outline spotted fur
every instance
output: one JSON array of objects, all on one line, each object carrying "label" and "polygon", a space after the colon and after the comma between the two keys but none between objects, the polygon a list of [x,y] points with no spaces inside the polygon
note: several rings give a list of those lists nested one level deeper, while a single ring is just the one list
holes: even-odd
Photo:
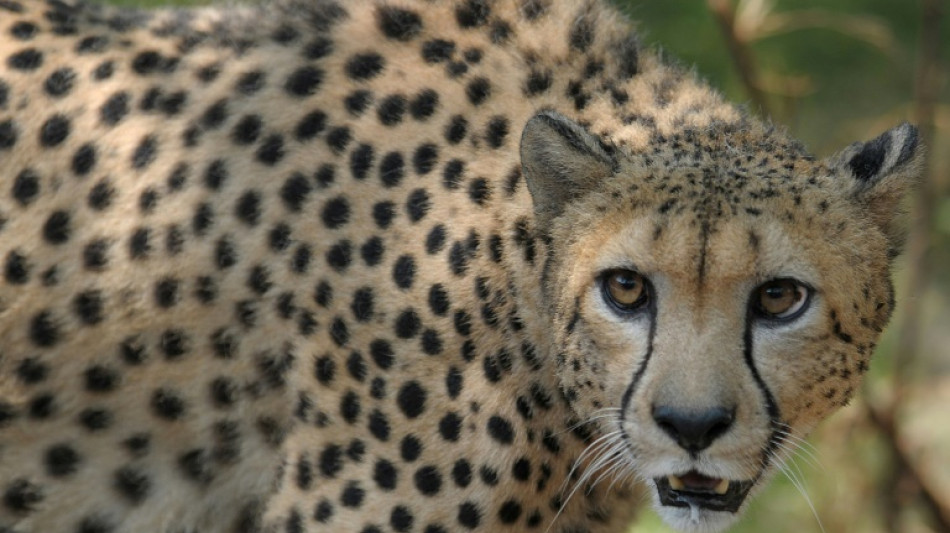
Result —
[{"label": "spotted fur", "polygon": [[[888,263],[900,248],[899,203],[921,164],[914,128],[904,125],[824,160],[728,103],[701,81],[640,46],[627,20],[599,1],[534,0],[378,1],[281,0],[266,5],[143,12],[55,0],[0,0],[0,532],[500,531],[620,532],[634,519],[637,480],[655,494],[657,479],[690,471],[760,486],[812,425],[851,397],[893,306]],[[768,324],[754,318],[749,301],[761,283],[787,276],[814,289],[808,310],[792,324]],[[731,408],[730,425],[702,451],[685,448],[663,428],[656,406],[688,413]],[[651,303],[636,314],[617,313],[604,299],[603,274],[622,267],[649,278]],[[666,521],[686,531],[719,531],[737,514],[657,505]]]}]

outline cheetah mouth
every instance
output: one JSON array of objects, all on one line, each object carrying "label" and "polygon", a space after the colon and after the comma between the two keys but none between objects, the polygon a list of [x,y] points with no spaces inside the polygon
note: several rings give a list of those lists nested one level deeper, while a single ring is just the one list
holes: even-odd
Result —
[{"label": "cheetah mouth", "polygon": [[741,506],[753,485],[755,481],[733,481],[709,477],[694,471],[679,475],[672,475],[654,479],[661,504],[665,506],[697,508],[709,510],[736,513]]}]

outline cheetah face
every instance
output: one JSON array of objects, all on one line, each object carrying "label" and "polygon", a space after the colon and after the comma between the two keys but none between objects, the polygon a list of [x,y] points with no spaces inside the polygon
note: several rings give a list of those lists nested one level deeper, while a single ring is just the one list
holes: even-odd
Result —
[{"label": "cheetah face", "polygon": [[561,386],[578,419],[597,424],[597,432],[581,461],[586,467],[580,482],[593,484],[610,477],[645,480],[652,490],[656,509],[669,524],[683,531],[719,532],[735,520],[751,494],[784,465],[814,424],[851,398],[893,305],[888,269],[900,241],[893,214],[919,164],[915,129],[902,125],[867,143],[854,145],[828,161],[816,162],[807,157],[776,162],[762,149],[720,145],[717,140],[693,136],[690,147],[666,148],[661,141],[646,154],[617,149],[562,116],[546,112],[529,121],[522,139],[522,162],[535,206],[536,221],[550,248],[544,288],[556,334],[554,354]]}]

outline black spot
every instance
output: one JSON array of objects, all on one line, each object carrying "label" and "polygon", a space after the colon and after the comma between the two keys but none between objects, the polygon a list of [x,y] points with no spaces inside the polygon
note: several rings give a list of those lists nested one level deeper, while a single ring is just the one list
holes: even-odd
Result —
[{"label": "black spot", "polygon": [[429,143],[421,145],[417,148],[413,156],[413,163],[416,173],[420,175],[424,175],[430,172],[434,167],[437,161],[438,155],[438,149],[436,145]]},{"label": "black spot", "polygon": [[419,34],[423,28],[421,17],[413,11],[408,10],[391,6],[380,6],[377,10],[377,23],[381,32],[388,38],[401,41],[406,41],[410,40]]},{"label": "black spot", "polygon": [[442,352],[443,344],[440,336],[436,330],[432,329],[427,329],[422,333],[421,343],[422,351],[428,355],[437,355]]},{"label": "black spot", "polygon": [[174,58],[166,58],[156,51],[150,50],[141,52],[134,57],[131,65],[133,70],[140,75],[145,75],[157,72],[171,72],[177,65],[177,60]]},{"label": "black spot", "polygon": [[223,377],[217,377],[210,384],[210,396],[215,406],[222,408],[230,407],[236,402],[239,392],[238,386],[229,378]]},{"label": "black spot", "polygon": [[265,76],[264,72],[257,70],[244,73],[238,80],[235,87],[238,91],[246,95],[251,95],[261,90],[265,84]]},{"label": "black spot", "polygon": [[446,164],[443,170],[443,184],[447,189],[452,190],[457,189],[460,185],[462,181],[465,168],[465,165],[463,161],[459,159],[453,159]]},{"label": "black spot", "polygon": [[43,62],[43,53],[34,48],[28,48],[13,54],[8,57],[7,62],[8,67],[14,70],[34,70],[39,68]]},{"label": "black spot", "polygon": [[369,52],[370,53],[355,54],[348,60],[345,66],[346,74],[352,79],[356,81],[361,81],[371,79],[375,77],[381,73],[385,64],[383,57],[377,53]]},{"label": "black spot", "polygon": [[302,174],[298,173],[293,173],[285,182],[281,188],[280,195],[285,205],[290,211],[297,212],[301,211],[302,207],[313,187],[308,179]]},{"label": "black spot", "polygon": [[329,385],[333,380],[336,374],[336,363],[330,356],[326,355],[316,359],[314,369],[316,379],[323,385]]},{"label": "black spot", "polygon": [[382,412],[378,410],[374,410],[369,416],[368,423],[368,427],[373,436],[379,440],[384,442],[388,440],[390,435],[390,425],[388,420]]},{"label": "black spot", "polygon": [[370,105],[373,97],[371,92],[367,90],[355,90],[344,98],[344,105],[348,112],[355,117],[361,115]]},{"label": "black spot", "polygon": [[[192,226],[196,235],[201,236],[205,235],[210,227],[212,226],[215,217],[212,206],[208,202],[204,202],[199,204],[192,218]],[[231,265],[224,265],[219,261],[219,265],[223,268]]]},{"label": "black spot", "polygon": [[502,417],[496,415],[491,417],[486,425],[490,436],[501,444],[512,444],[514,437],[514,430],[510,422]]},{"label": "black spot", "polygon": [[469,184],[469,198],[475,203],[480,206],[484,206],[490,197],[491,195],[491,190],[486,179],[484,178],[475,178]]},{"label": "black spot", "polygon": [[455,115],[450,120],[445,129],[444,134],[445,140],[449,143],[454,145],[457,144],[463,140],[467,132],[468,123],[466,119],[459,115]]},{"label": "black spot", "polygon": [[394,360],[394,353],[390,344],[383,340],[374,340],[370,345],[370,354],[373,360],[380,369],[387,370],[392,367]]},{"label": "black spot", "polygon": [[326,163],[318,168],[314,175],[314,179],[316,182],[318,187],[322,189],[326,189],[335,182],[335,168],[332,164]]},{"label": "black spot", "polygon": [[212,480],[213,476],[209,462],[209,457],[206,451],[202,449],[194,449],[181,454],[178,458],[178,466],[186,478],[202,485],[208,484]]},{"label": "black spot", "polygon": [[505,117],[499,116],[495,116],[490,121],[486,128],[485,138],[491,148],[499,148],[504,145],[504,144],[509,132],[509,122]]},{"label": "black spot", "polygon": [[19,136],[19,130],[15,122],[11,119],[1,122],[0,123],[0,150],[12,148],[16,143]]},{"label": "black spot", "polygon": [[70,226],[70,215],[65,211],[59,210],[53,212],[47,219],[43,227],[43,237],[48,243],[56,245],[64,243],[69,239],[71,231]]},{"label": "black spot", "polygon": [[336,317],[331,324],[329,330],[330,337],[336,345],[341,347],[345,346],[349,339],[349,333],[345,322],[341,318]]},{"label": "black spot", "polygon": [[71,122],[67,117],[61,114],[56,114],[45,121],[40,129],[39,138],[41,145],[48,148],[57,146],[63,142],[69,136],[71,129]]},{"label": "black spot", "polygon": [[248,145],[254,143],[259,138],[263,124],[260,116],[255,114],[244,116],[237,122],[232,130],[231,135],[234,142],[239,145]]},{"label": "black spot", "polygon": [[324,477],[333,478],[343,469],[343,451],[341,447],[335,444],[330,444],[321,451],[319,459],[319,466],[321,473]]},{"label": "black spot", "polygon": [[33,23],[25,21],[15,23],[11,26],[9,32],[15,39],[26,41],[32,39],[39,31],[38,27]]},{"label": "black spot", "polygon": [[421,326],[419,318],[415,311],[410,308],[402,311],[396,318],[394,325],[394,330],[398,338],[406,339],[414,337],[418,332]]},{"label": "black spot", "polygon": [[462,28],[472,28],[480,26],[486,23],[490,14],[490,8],[486,0],[467,0],[457,6],[455,12],[457,24]]},{"label": "black spot", "polygon": [[60,339],[59,329],[50,311],[42,311],[34,316],[31,322],[30,331],[30,337],[34,344],[40,347],[49,347],[55,345]]},{"label": "black spot", "polygon": [[118,492],[132,503],[137,504],[141,503],[148,495],[151,488],[151,480],[141,471],[135,468],[129,466],[125,466],[116,471],[114,475],[114,486]]},{"label": "black spot", "polygon": [[344,507],[357,508],[362,505],[365,495],[365,490],[360,487],[357,481],[350,481],[344,488],[340,499],[341,503]]},{"label": "black spot", "polygon": [[155,159],[157,155],[157,149],[158,140],[152,135],[146,135],[140,142],[133,153],[132,160],[132,167],[137,170],[141,170],[147,168]]},{"label": "black spot", "polygon": [[381,489],[388,491],[395,489],[398,479],[398,473],[394,465],[390,462],[384,459],[379,459],[376,463],[374,467],[373,479]]},{"label": "black spot", "polygon": [[445,226],[441,224],[438,224],[431,229],[426,238],[426,252],[431,255],[438,253],[443,249],[446,241],[446,231]]},{"label": "black spot", "polygon": [[372,146],[368,144],[361,144],[350,154],[350,169],[354,178],[360,180],[365,179],[369,171],[373,164],[374,158],[374,152]]},{"label": "black spot", "polygon": [[393,279],[398,288],[405,290],[410,289],[413,283],[416,271],[416,265],[413,257],[409,255],[403,255],[396,260],[393,266]]},{"label": "black spot", "polygon": [[282,136],[278,134],[273,134],[264,139],[256,153],[256,158],[262,163],[271,166],[279,162],[285,156],[284,140]]},{"label": "black spot", "polygon": [[327,523],[332,517],[334,513],[334,509],[332,503],[324,498],[315,506],[313,516],[314,520],[319,523]]},{"label": "black spot", "polygon": [[310,112],[303,116],[297,124],[295,128],[295,138],[301,142],[312,139],[321,133],[326,127],[327,115],[323,112],[318,110]]},{"label": "black spot", "polygon": [[77,75],[75,71],[67,66],[56,70],[48,76],[44,83],[44,89],[49,96],[58,98],[64,96],[70,92],[74,86]]},{"label": "black spot", "polygon": [[488,79],[483,77],[478,77],[469,82],[466,87],[466,94],[469,100],[472,104],[477,106],[483,103],[491,94],[491,85]]},{"label": "black spot", "polygon": [[414,518],[410,510],[404,506],[397,506],[393,508],[390,517],[390,524],[394,531],[402,533],[411,530],[414,521]]},{"label": "black spot", "polygon": [[520,518],[522,511],[520,504],[513,500],[508,500],[503,503],[499,510],[498,515],[500,521],[505,524],[513,524]]},{"label": "black spot", "polygon": [[455,50],[455,43],[446,40],[438,39],[427,41],[422,45],[422,58],[428,63],[437,63],[450,60]]},{"label": "black spot", "polygon": [[367,240],[361,247],[360,252],[363,259],[367,266],[375,266],[381,262],[385,250],[381,238],[374,236]]},{"label": "black spot", "polygon": [[88,430],[92,432],[104,430],[111,426],[113,419],[112,413],[103,409],[94,409],[90,408],[82,411],[79,416],[79,422]]},{"label": "black spot", "polygon": [[372,215],[376,225],[382,229],[388,228],[391,224],[396,214],[394,204],[389,201],[383,201],[373,204]]},{"label": "black spot", "polygon": [[54,477],[61,477],[69,475],[75,472],[78,468],[81,458],[78,452],[68,444],[58,444],[51,447],[46,451],[44,461],[47,473]]},{"label": "black spot", "polygon": [[33,170],[28,168],[21,171],[14,180],[11,190],[11,194],[16,201],[22,206],[26,206],[33,202],[40,194],[40,176]]},{"label": "black spot", "polygon": [[40,487],[24,478],[17,478],[8,484],[4,492],[3,498],[3,502],[6,508],[17,513],[24,513],[34,511],[36,505],[43,501],[44,495]]},{"label": "black spot", "polygon": [[430,117],[438,107],[439,101],[438,93],[431,89],[425,89],[415,96],[409,104],[409,110],[412,116],[415,120],[422,121]]},{"label": "black spot", "polygon": [[349,241],[343,240],[332,245],[326,254],[326,263],[337,272],[342,272],[348,268],[352,260],[352,247]]},{"label": "black spot", "polygon": [[449,412],[439,421],[439,432],[443,439],[450,442],[454,442],[458,441],[460,435],[462,424],[462,420],[455,412]]},{"label": "black spot", "polygon": [[329,55],[334,52],[333,43],[330,39],[323,37],[317,37],[305,45],[302,53],[305,58],[313,60],[320,59]]},{"label": "black spot", "polygon": [[406,210],[411,222],[415,223],[425,217],[432,205],[430,198],[425,189],[420,188],[412,191],[409,196],[406,202]]},{"label": "black spot", "polygon": [[381,101],[377,108],[377,116],[380,122],[385,126],[393,126],[401,122],[406,111],[407,105],[407,100],[405,96],[400,94],[394,94],[388,96]]},{"label": "black spot", "polygon": [[306,66],[296,69],[287,79],[284,86],[285,90],[292,95],[300,97],[310,96],[316,92],[323,80],[324,72],[318,68],[311,66]]},{"label": "black spot", "polygon": [[351,305],[351,311],[358,322],[366,322],[373,316],[374,300],[372,289],[368,287],[363,287],[355,291]]},{"label": "black spot", "polygon": [[425,409],[425,405],[427,397],[427,393],[417,381],[409,381],[401,387],[397,394],[397,404],[405,416],[410,419],[416,418],[422,414]]},{"label": "black spot", "polygon": [[403,460],[407,462],[412,462],[419,458],[422,452],[422,444],[420,440],[413,435],[410,434],[403,438],[400,444],[400,454]]},{"label": "black spot", "polygon": [[390,152],[384,156],[380,163],[379,172],[380,178],[384,186],[389,187],[395,187],[401,182],[404,176],[404,160],[402,154],[398,152]]},{"label": "black spot", "polygon": [[28,357],[21,361],[16,370],[17,375],[20,380],[29,385],[36,384],[45,380],[49,373],[49,367],[36,357]]},{"label": "black spot", "polygon": [[185,411],[186,407],[185,401],[175,392],[171,390],[163,388],[159,388],[152,394],[151,405],[154,414],[162,418],[173,421],[181,418]]},{"label": "black spot", "polygon": [[327,133],[326,138],[327,145],[337,154],[342,153],[346,148],[352,139],[352,135],[348,127],[343,126],[330,129]]},{"label": "black spot", "polygon": [[7,282],[14,285],[24,284],[29,281],[30,266],[26,257],[13,249],[7,256],[4,267],[4,277]]},{"label": "black spot", "polygon": [[255,226],[259,223],[261,215],[261,196],[257,191],[249,190],[242,194],[239,198],[235,207],[235,216],[240,220],[249,226]]},{"label": "black spot", "polygon": [[73,301],[75,312],[82,323],[86,325],[92,325],[97,324],[102,321],[104,304],[101,291],[97,290],[88,290],[78,293]]},{"label": "black spot", "polygon": [[337,229],[348,222],[350,215],[350,206],[348,200],[342,196],[338,196],[327,201],[324,205],[321,214],[321,218],[325,226],[329,229]]}]

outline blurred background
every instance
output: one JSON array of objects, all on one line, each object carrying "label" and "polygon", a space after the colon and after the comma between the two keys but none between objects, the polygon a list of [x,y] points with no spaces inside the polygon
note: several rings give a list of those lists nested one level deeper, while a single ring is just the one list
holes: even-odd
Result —
[{"label": "blurred background", "polygon": [[[896,273],[900,306],[876,353],[863,393],[815,432],[790,468],[793,479],[781,476],[753,502],[735,533],[950,533],[950,0],[612,0],[640,26],[645,44],[661,49],[672,60],[694,67],[733,101],[746,104],[751,111],[786,126],[818,156],[830,155],[855,140],[867,140],[903,120],[917,124],[930,151],[929,165],[920,193],[908,202],[912,235]],[[669,533],[651,511],[644,511],[644,519],[630,533]],[[127,5],[165,4],[176,0],[112,0]],[[178,4],[197,3],[201,0],[177,0]]]}]

